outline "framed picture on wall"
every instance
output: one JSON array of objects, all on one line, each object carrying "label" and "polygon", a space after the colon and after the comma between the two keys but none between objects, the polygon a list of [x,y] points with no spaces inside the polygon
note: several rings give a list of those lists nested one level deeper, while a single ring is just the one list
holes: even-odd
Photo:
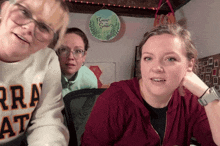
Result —
[{"label": "framed picture on wall", "polygon": [[[202,78],[202,74],[201,76],[202,72],[204,75],[203,77],[204,79],[203,81],[210,87],[216,86],[216,89],[217,87],[220,92],[220,52],[219,54],[211,55],[212,56],[207,56],[203,58],[202,58],[199,59],[199,62],[203,63],[198,66],[202,66],[198,69],[201,69],[199,73],[201,74],[199,74],[200,76],[198,77]],[[204,73],[203,72],[204,70]]]},{"label": "framed picture on wall", "polygon": [[212,76],[216,76],[217,74],[217,69],[216,68],[212,70]]},{"label": "framed picture on wall", "polygon": [[213,77],[213,83],[214,85],[218,85],[218,77]]},{"label": "framed picture on wall", "polygon": [[213,57],[210,57],[208,60],[208,65],[213,65]]},{"label": "framed picture on wall", "polygon": [[219,67],[219,61],[220,60],[216,59],[214,61],[214,67]]},{"label": "framed picture on wall", "polygon": [[212,72],[212,68],[208,67],[206,69],[206,73],[211,73]]},{"label": "framed picture on wall", "polygon": [[204,81],[204,74],[202,72],[200,75],[200,79]]},{"label": "framed picture on wall", "polygon": [[116,62],[85,62],[85,66],[86,66],[94,73],[97,78],[98,82],[98,88],[100,88],[105,87],[110,85],[111,83],[116,81]]},{"label": "framed picture on wall", "polygon": [[201,73],[205,73],[205,67],[203,65],[201,68]]},{"label": "framed picture on wall", "polygon": [[205,78],[205,82],[210,82],[210,74],[206,74]]},{"label": "framed picture on wall", "polygon": [[203,65],[206,66],[208,65],[208,61],[206,60],[207,61],[203,61]]}]

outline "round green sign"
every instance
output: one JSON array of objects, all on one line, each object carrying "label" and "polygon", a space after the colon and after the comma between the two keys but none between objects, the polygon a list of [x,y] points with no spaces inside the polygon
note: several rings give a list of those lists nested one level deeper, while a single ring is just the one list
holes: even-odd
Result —
[{"label": "round green sign", "polygon": [[102,41],[108,41],[116,37],[119,32],[120,28],[120,21],[118,17],[113,11],[106,9],[101,9],[93,14],[90,20],[89,26],[91,34],[96,38]]}]

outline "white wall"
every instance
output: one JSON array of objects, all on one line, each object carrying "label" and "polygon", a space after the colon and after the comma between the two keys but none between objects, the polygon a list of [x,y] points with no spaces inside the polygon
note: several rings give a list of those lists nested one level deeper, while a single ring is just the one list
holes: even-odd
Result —
[{"label": "white wall", "polygon": [[[220,0],[191,0],[191,1],[186,4],[186,5],[182,7],[182,9],[187,19],[187,25],[188,30],[192,33],[192,37],[199,53],[199,58],[200,58],[220,53]],[[181,16],[180,10],[179,9],[175,14]]]},{"label": "white wall", "polygon": [[104,42],[100,41],[91,35],[89,28],[89,22],[92,15],[93,14],[87,14],[71,13],[70,16],[70,22],[69,27],[77,27],[84,31],[86,34],[89,40],[90,46],[86,60],[86,62],[116,62],[116,81],[129,79],[132,77],[133,73],[133,69],[135,57],[135,46],[137,46],[141,40],[145,32],[151,28],[152,28],[154,20],[153,18],[141,18],[127,17],[119,16],[119,18],[121,22],[121,28],[120,32],[116,38],[115,38],[109,42]]}]

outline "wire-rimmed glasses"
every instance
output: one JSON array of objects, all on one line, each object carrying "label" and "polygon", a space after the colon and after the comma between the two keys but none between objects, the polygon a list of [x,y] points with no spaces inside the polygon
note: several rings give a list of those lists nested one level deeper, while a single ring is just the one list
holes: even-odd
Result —
[{"label": "wire-rimmed glasses", "polygon": [[84,57],[85,51],[81,49],[74,49],[72,52],[71,49],[68,47],[62,46],[58,49],[58,53],[60,56],[67,57],[70,55],[70,51],[76,59],[81,58],[83,55]]}]

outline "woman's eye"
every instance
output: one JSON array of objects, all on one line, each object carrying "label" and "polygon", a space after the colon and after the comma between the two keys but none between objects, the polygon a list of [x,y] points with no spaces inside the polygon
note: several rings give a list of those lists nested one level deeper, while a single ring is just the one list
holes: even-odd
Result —
[{"label": "woman's eye", "polygon": [[24,16],[29,18],[30,17],[31,17],[29,12],[26,10],[21,8],[20,10],[21,12]]},{"label": "woman's eye", "polygon": [[45,32],[49,32],[50,30],[48,26],[43,23],[38,23],[38,27],[40,31]]},{"label": "woman's eye", "polygon": [[177,60],[173,57],[170,57],[166,59],[171,62],[175,61]]},{"label": "woman's eye", "polygon": [[77,54],[79,54],[83,51],[79,50],[75,50],[76,55]]},{"label": "woman's eye", "polygon": [[66,49],[65,48],[61,48],[60,51],[66,51]]},{"label": "woman's eye", "polygon": [[150,57],[144,57],[144,60],[148,61],[153,59]]},{"label": "woman's eye", "polygon": [[60,51],[63,52],[67,52],[69,50],[66,48],[60,48]]}]

